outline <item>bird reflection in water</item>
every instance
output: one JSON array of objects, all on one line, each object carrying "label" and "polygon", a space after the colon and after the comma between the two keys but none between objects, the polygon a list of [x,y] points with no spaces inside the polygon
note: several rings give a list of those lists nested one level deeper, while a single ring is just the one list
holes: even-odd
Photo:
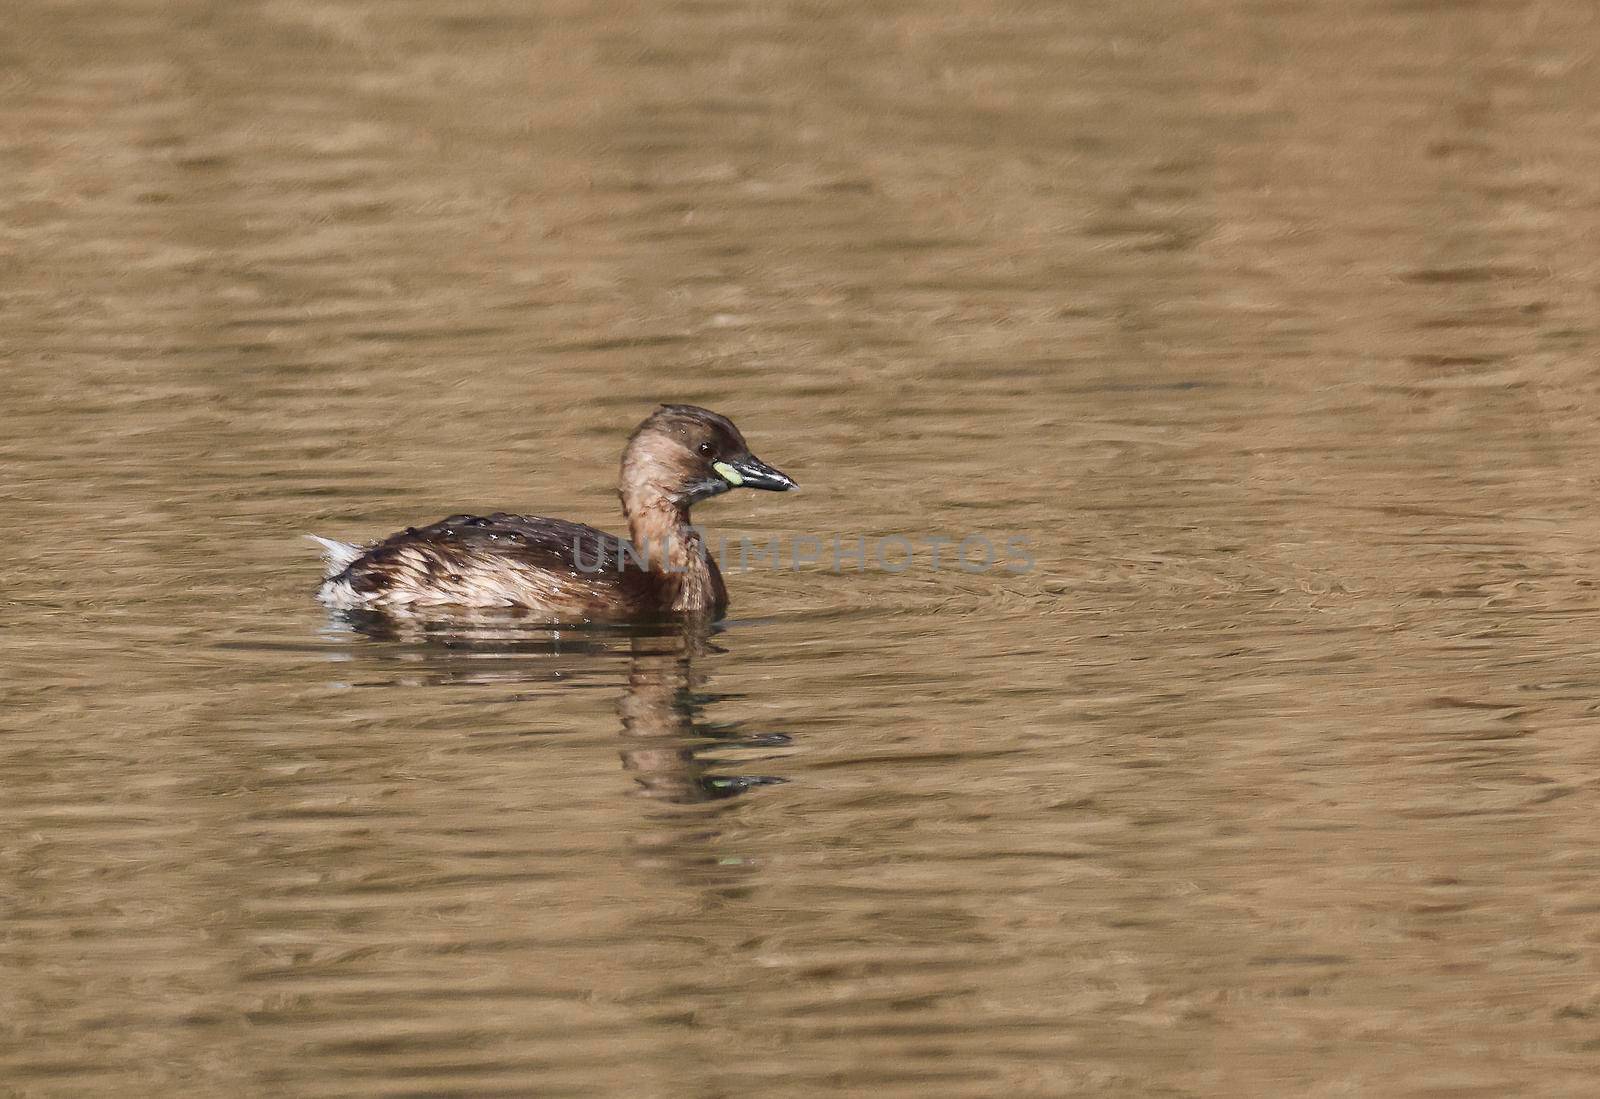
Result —
[{"label": "bird reflection in water", "polygon": [[[433,610],[425,617],[357,611],[335,612],[332,622],[375,641],[401,643],[405,650],[395,655],[409,665],[423,665],[403,678],[410,683],[442,685],[564,681],[591,684],[605,657],[627,653],[628,669],[620,704],[623,767],[634,776],[641,794],[671,804],[695,804],[727,799],[786,780],[772,775],[723,773],[720,754],[732,750],[782,749],[792,741],[783,733],[746,734],[738,723],[714,723],[703,718],[705,708],[727,696],[704,692],[706,675],[696,669],[697,659],[725,651],[712,642],[714,628],[702,622],[669,620],[654,625],[554,628],[526,623],[504,613],[464,610],[446,615]],[[591,666],[574,668],[570,658]],[[535,697],[548,701],[548,691]]]},{"label": "bird reflection in water", "polygon": [[781,778],[762,775],[728,775],[714,771],[715,760],[708,753],[713,748],[768,748],[788,745],[791,739],[780,733],[745,736],[737,726],[711,724],[701,718],[704,707],[719,697],[701,692],[706,676],[694,670],[694,660],[711,647],[705,630],[688,625],[679,633],[653,637],[634,636],[627,685],[620,702],[622,733],[628,743],[621,752],[624,766],[634,774],[644,794],[673,803],[695,803],[737,796],[757,787],[782,782]]}]

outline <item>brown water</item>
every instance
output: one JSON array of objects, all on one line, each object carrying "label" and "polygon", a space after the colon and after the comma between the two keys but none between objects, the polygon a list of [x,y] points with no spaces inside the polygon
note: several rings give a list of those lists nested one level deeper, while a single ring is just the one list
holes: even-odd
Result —
[{"label": "brown water", "polygon": [[[1596,483],[1600,10],[1585,2],[620,3],[21,0],[3,41],[0,512],[9,551],[0,590],[0,1089],[15,1095],[1190,1096],[1591,1096],[1600,1065],[1600,666]],[[612,477],[624,434],[660,399],[725,410],[803,494],[734,493],[696,516],[735,536],[1027,534],[1032,571],[766,569],[732,577],[733,619],[716,636],[351,630],[311,601],[319,566],[303,531],[359,539],[466,508],[514,508],[616,526]]]}]

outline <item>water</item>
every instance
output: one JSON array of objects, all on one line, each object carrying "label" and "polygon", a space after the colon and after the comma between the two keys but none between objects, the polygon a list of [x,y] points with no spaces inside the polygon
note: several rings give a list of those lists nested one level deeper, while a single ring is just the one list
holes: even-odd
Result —
[{"label": "water", "polygon": [[[1595,236],[1600,184],[1592,5],[1469,3],[670,4],[25,2],[13,9],[0,106],[6,272],[0,299],[0,510],[9,552],[0,593],[0,1078],[8,1095],[1590,1095],[1600,1058],[1596,745]],[[729,536],[1026,534],[1032,571],[784,569],[731,577],[732,619],[712,636],[471,628],[361,632],[313,603],[318,563],[303,531],[359,540],[467,508],[529,510],[617,528],[613,470],[624,435],[661,399],[721,409],[804,493],[729,495],[696,516]]]}]

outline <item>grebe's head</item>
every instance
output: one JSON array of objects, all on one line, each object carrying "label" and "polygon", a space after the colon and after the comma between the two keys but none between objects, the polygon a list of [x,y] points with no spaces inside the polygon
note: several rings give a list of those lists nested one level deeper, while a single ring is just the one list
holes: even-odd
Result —
[{"label": "grebe's head", "polygon": [[620,492],[629,510],[661,500],[686,508],[696,502],[739,487],[782,492],[799,488],[790,477],[754,457],[734,423],[716,413],[692,405],[662,405],[634,431],[623,454]]}]

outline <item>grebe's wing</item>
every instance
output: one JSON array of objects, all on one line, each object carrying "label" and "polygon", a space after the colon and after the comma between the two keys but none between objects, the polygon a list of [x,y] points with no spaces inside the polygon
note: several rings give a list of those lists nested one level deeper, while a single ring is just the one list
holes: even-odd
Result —
[{"label": "grebe's wing", "polygon": [[520,606],[583,617],[628,611],[647,603],[652,592],[650,575],[623,549],[628,542],[596,528],[556,519],[497,513],[487,516],[455,515],[425,527],[407,528],[365,549],[322,586],[322,600],[336,606],[429,605]]},{"label": "grebe's wing", "polygon": [[417,535],[436,545],[459,547],[465,552],[495,554],[514,559],[530,567],[562,571],[575,568],[580,574],[623,571],[633,565],[623,550],[628,540],[587,525],[553,518],[496,512],[487,516],[465,514],[452,516],[418,531]]}]

